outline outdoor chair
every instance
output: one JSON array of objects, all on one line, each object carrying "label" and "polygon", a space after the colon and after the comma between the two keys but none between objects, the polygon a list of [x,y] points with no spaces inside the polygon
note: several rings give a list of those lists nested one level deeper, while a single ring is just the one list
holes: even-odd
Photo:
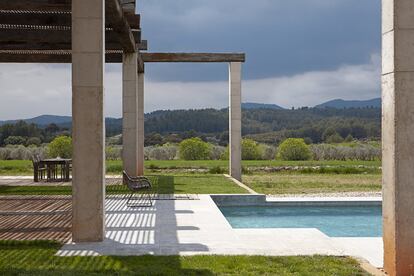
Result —
[{"label": "outdoor chair", "polygon": [[35,155],[32,157],[32,161],[34,172],[34,181],[37,182],[40,180],[44,180],[46,177],[47,168],[44,166],[40,165],[40,163],[41,159],[40,159],[39,155]]},{"label": "outdoor chair", "polygon": [[[131,193],[128,197],[126,205],[129,207],[150,207],[153,205],[151,196],[152,186],[150,180],[147,178],[142,176],[138,177],[132,177],[123,170],[123,183],[127,186]],[[138,193],[141,195],[138,198],[133,196]],[[148,200],[149,204],[142,203],[146,199]]]}]

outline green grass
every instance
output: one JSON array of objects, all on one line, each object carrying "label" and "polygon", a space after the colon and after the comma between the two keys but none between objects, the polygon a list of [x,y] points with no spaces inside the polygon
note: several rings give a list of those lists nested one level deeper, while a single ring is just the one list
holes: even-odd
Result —
[{"label": "green grass", "polygon": [[8,175],[12,176],[17,175],[32,175],[33,173],[33,168],[32,163],[31,161],[23,160],[0,160],[0,175]]},{"label": "green grass", "polygon": [[[149,176],[153,185],[154,191],[161,194],[233,194],[238,194],[247,193],[247,191],[241,188],[227,178],[221,175],[193,174],[185,174],[181,175],[171,175]],[[41,184],[34,186],[0,186],[0,195],[70,195],[72,191],[70,186],[41,186]],[[125,186],[114,185],[105,187],[107,194],[120,194],[129,193]]]},{"label": "green grass", "polygon": [[257,192],[267,194],[299,194],[345,192],[364,192],[381,191],[381,174],[314,174],[292,173],[276,173],[274,174],[266,174],[244,175],[243,178],[243,182]]},{"label": "green grass", "polygon": [[[381,165],[381,161],[355,161],[351,160],[347,161],[296,161],[266,160],[248,161],[246,160],[241,163],[245,167],[288,166],[338,166],[349,167],[362,166],[373,167],[377,169]],[[179,160],[159,161],[152,160],[144,162],[146,168],[150,173],[151,169],[165,169],[188,168],[201,168],[210,169],[216,167],[220,167],[226,170],[228,169],[228,160],[205,160],[193,161]],[[33,171],[31,161],[23,160],[0,160],[0,175],[32,175]],[[107,172],[111,174],[120,174],[122,171],[122,162],[118,160],[116,161],[107,161]]]},{"label": "green grass", "polygon": [[51,275],[166,275],[170,276],[181,275],[272,275],[327,275],[370,275],[361,269],[358,263],[354,259],[343,257],[313,256],[278,257],[256,256],[150,256],[122,256],[74,257],[58,257],[54,255],[61,245],[57,243],[44,241],[28,242],[16,242],[0,241],[0,275],[40,275],[44,276]]}]

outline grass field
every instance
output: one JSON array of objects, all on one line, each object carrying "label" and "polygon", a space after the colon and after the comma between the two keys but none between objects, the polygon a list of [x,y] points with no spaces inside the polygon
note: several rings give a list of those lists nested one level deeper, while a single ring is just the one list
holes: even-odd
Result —
[{"label": "grass field", "polygon": [[151,256],[131,256],[127,257],[113,256],[85,257],[58,257],[54,255],[61,245],[57,243],[44,241],[28,242],[14,242],[0,241],[0,275],[119,275],[204,275],[208,276],[217,275],[250,275],[331,275],[370,275],[361,269],[356,261],[350,258],[342,257],[313,256],[281,257],[253,256]]},{"label": "grass field", "polygon": [[[254,167],[267,167],[284,166],[338,166],[347,167],[364,166],[376,168],[382,165],[380,161],[301,161],[260,160],[256,161],[243,161],[242,164],[245,168]],[[144,162],[147,170],[167,169],[186,168],[204,168],[208,169],[219,166],[224,169],[228,169],[228,161],[224,160],[211,160],[189,161],[182,160],[156,161],[153,160]],[[31,161],[23,160],[0,160],[0,175],[32,175],[33,171]],[[122,161],[107,161],[107,172],[113,174],[120,174],[122,171]]]},{"label": "grass field", "polygon": [[[149,176],[153,185],[153,189],[155,193],[164,194],[243,194],[248,192],[245,189],[241,188],[227,178],[221,175],[191,174],[171,175]],[[0,186],[0,195],[70,195],[72,191],[70,186],[41,186],[41,184],[36,186]],[[106,186],[106,194],[122,194],[129,193],[125,186],[115,185],[117,186]]]},{"label": "grass field", "polygon": [[361,192],[381,191],[381,174],[317,174],[279,173],[277,174],[266,174],[244,175],[243,178],[243,183],[247,185],[257,192],[267,194],[299,194],[345,192]]}]

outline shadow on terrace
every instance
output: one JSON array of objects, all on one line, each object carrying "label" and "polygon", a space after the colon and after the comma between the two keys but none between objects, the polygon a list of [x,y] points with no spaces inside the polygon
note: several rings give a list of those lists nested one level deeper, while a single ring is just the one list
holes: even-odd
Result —
[{"label": "shadow on terrace", "polygon": [[[199,243],[185,242],[188,232],[200,231],[198,227],[190,226],[194,212],[187,208],[192,200],[181,201],[171,200],[155,200],[153,207],[143,207],[131,208],[126,206],[125,195],[127,191],[122,185],[112,185],[107,187],[107,194],[105,206],[106,212],[106,239],[101,243],[87,243],[79,245],[66,244],[62,249],[58,251],[58,256],[67,257],[78,255],[88,256],[105,255],[111,255],[110,259],[120,262],[125,269],[133,271],[141,266],[148,267],[152,262],[157,265],[164,263],[172,273],[184,274],[213,275],[209,270],[192,270],[183,268],[178,255],[193,252],[208,253],[208,247]],[[31,196],[26,198],[14,196],[0,199],[0,239],[7,240],[55,240],[67,243],[70,239],[71,215],[71,196]],[[174,178],[170,175],[159,177],[152,177],[156,191],[163,193],[172,193],[174,189]],[[79,267],[82,271],[82,263],[87,261],[89,257],[84,259],[79,259]],[[143,256],[141,255],[167,255],[157,257]],[[132,257],[137,254],[141,257]],[[146,259],[145,263],[140,261]]]}]

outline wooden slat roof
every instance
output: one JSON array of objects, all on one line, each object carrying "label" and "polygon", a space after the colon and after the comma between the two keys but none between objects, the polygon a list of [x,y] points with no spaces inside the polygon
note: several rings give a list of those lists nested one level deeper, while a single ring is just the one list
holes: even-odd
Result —
[{"label": "wooden slat roof", "polygon": [[[0,62],[42,62],[70,62],[71,38],[71,0],[13,0],[11,1],[0,1]],[[122,52],[134,52],[140,49],[145,49],[146,43],[141,41],[140,16],[135,11],[135,0],[105,0],[106,25],[106,46],[109,62],[122,62]]]}]

